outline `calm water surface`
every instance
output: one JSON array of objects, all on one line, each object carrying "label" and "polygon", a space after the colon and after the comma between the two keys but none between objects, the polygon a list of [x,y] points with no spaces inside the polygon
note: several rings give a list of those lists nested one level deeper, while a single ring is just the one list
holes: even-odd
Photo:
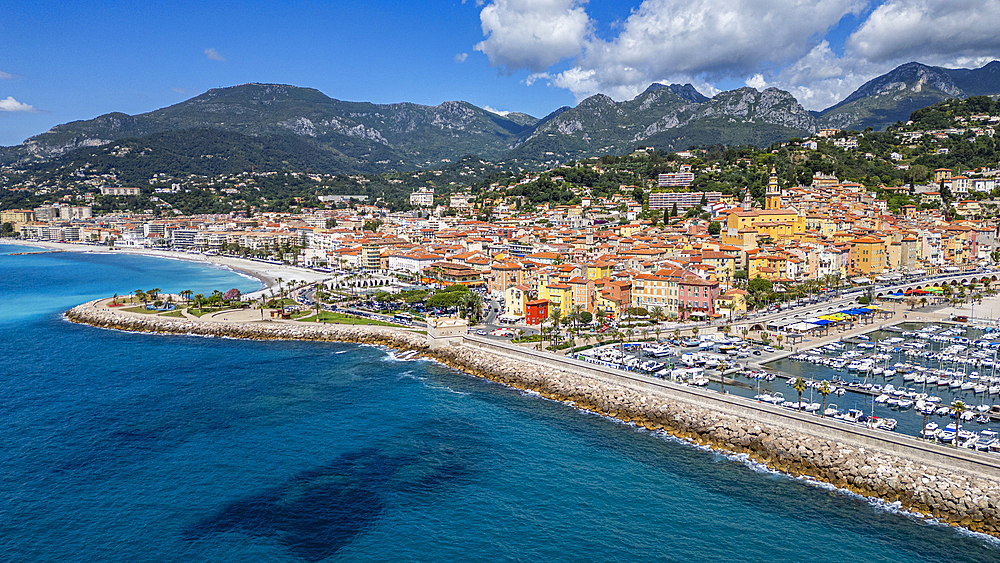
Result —
[{"label": "calm water surface", "polygon": [[748,467],[738,461],[482,381],[426,361],[402,362],[378,348],[336,344],[269,342],[132,334],[74,325],[61,319],[62,310],[90,298],[157,287],[166,292],[258,289],[256,282],[229,272],[183,262],[130,256],[62,253],[10,257],[24,247],[0,247],[0,414],[0,560],[24,562],[95,561],[564,561],[971,562],[1000,561],[996,544],[952,529],[898,515],[861,499]]}]

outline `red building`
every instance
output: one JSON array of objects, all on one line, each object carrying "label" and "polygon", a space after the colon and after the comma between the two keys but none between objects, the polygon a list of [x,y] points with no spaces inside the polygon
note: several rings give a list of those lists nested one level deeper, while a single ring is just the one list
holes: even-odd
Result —
[{"label": "red building", "polygon": [[720,291],[718,282],[704,280],[694,276],[686,276],[678,283],[678,307],[681,318],[686,319],[693,316],[700,317],[710,317],[715,315],[714,302]]},{"label": "red building", "polygon": [[548,307],[550,302],[545,299],[529,301],[525,304],[525,316],[526,324],[531,325],[539,325],[549,317]]}]

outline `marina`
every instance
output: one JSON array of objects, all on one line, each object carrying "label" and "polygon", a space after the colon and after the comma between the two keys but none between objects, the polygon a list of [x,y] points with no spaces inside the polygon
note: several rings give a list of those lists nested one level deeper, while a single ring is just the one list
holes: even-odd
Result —
[{"label": "marina", "polygon": [[583,352],[576,357],[588,362],[729,393],[847,423],[963,447],[989,455],[1000,455],[1000,370],[997,356],[1000,349],[1000,331],[992,327],[944,323],[906,322],[820,344],[772,359],[759,358],[761,347],[755,348],[738,339],[716,334],[688,340],[604,345]]}]

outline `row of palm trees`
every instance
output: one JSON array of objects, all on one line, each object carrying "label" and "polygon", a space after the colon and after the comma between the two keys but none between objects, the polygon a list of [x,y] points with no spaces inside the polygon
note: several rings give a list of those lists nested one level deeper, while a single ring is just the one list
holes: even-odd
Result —
[{"label": "row of palm trees", "polygon": [[[214,290],[208,298],[202,293],[195,294],[190,290],[183,290],[177,294],[189,303],[194,302],[196,306],[200,311],[205,303],[213,303],[221,305],[224,294],[218,290]],[[132,292],[133,300],[141,303],[144,305],[148,302],[156,302],[161,295],[161,288],[153,288],[148,290],[137,289]],[[115,293],[115,300],[119,296]]]}]

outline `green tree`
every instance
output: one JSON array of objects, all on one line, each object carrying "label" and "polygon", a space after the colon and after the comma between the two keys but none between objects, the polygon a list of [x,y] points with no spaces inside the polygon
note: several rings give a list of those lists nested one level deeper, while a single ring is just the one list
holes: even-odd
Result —
[{"label": "green tree", "polygon": [[952,405],[953,410],[955,411],[956,417],[956,436],[954,442],[955,447],[957,448],[959,442],[958,437],[958,433],[961,429],[961,415],[965,412],[967,407],[964,402],[960,400],[956,400]]},{"label": "green tree", "polygon": [[825,413],[827,396],[833,391],[828,381],[824,380],[820,385],[818,389],[822,397],[821,417],[825,417]]},{"label": "green tree", "polygon": [[708,226],[708,234],[712,236],[718,236],[721,232],[721,223],[717,221],[711,221]]},{"label": "green tree", "polygon": [[762,278],[759,276],[749,281],[747,285],[747,290],[752,294],[770,293],[773,289],[773,282]]},{"label": "green tree", "polygon": [[806,379],[800,377],[796,379],[793,388],[798,392],[798,405],[797,409],[801,411],[802,409],[802,393],[807,389]]}]

